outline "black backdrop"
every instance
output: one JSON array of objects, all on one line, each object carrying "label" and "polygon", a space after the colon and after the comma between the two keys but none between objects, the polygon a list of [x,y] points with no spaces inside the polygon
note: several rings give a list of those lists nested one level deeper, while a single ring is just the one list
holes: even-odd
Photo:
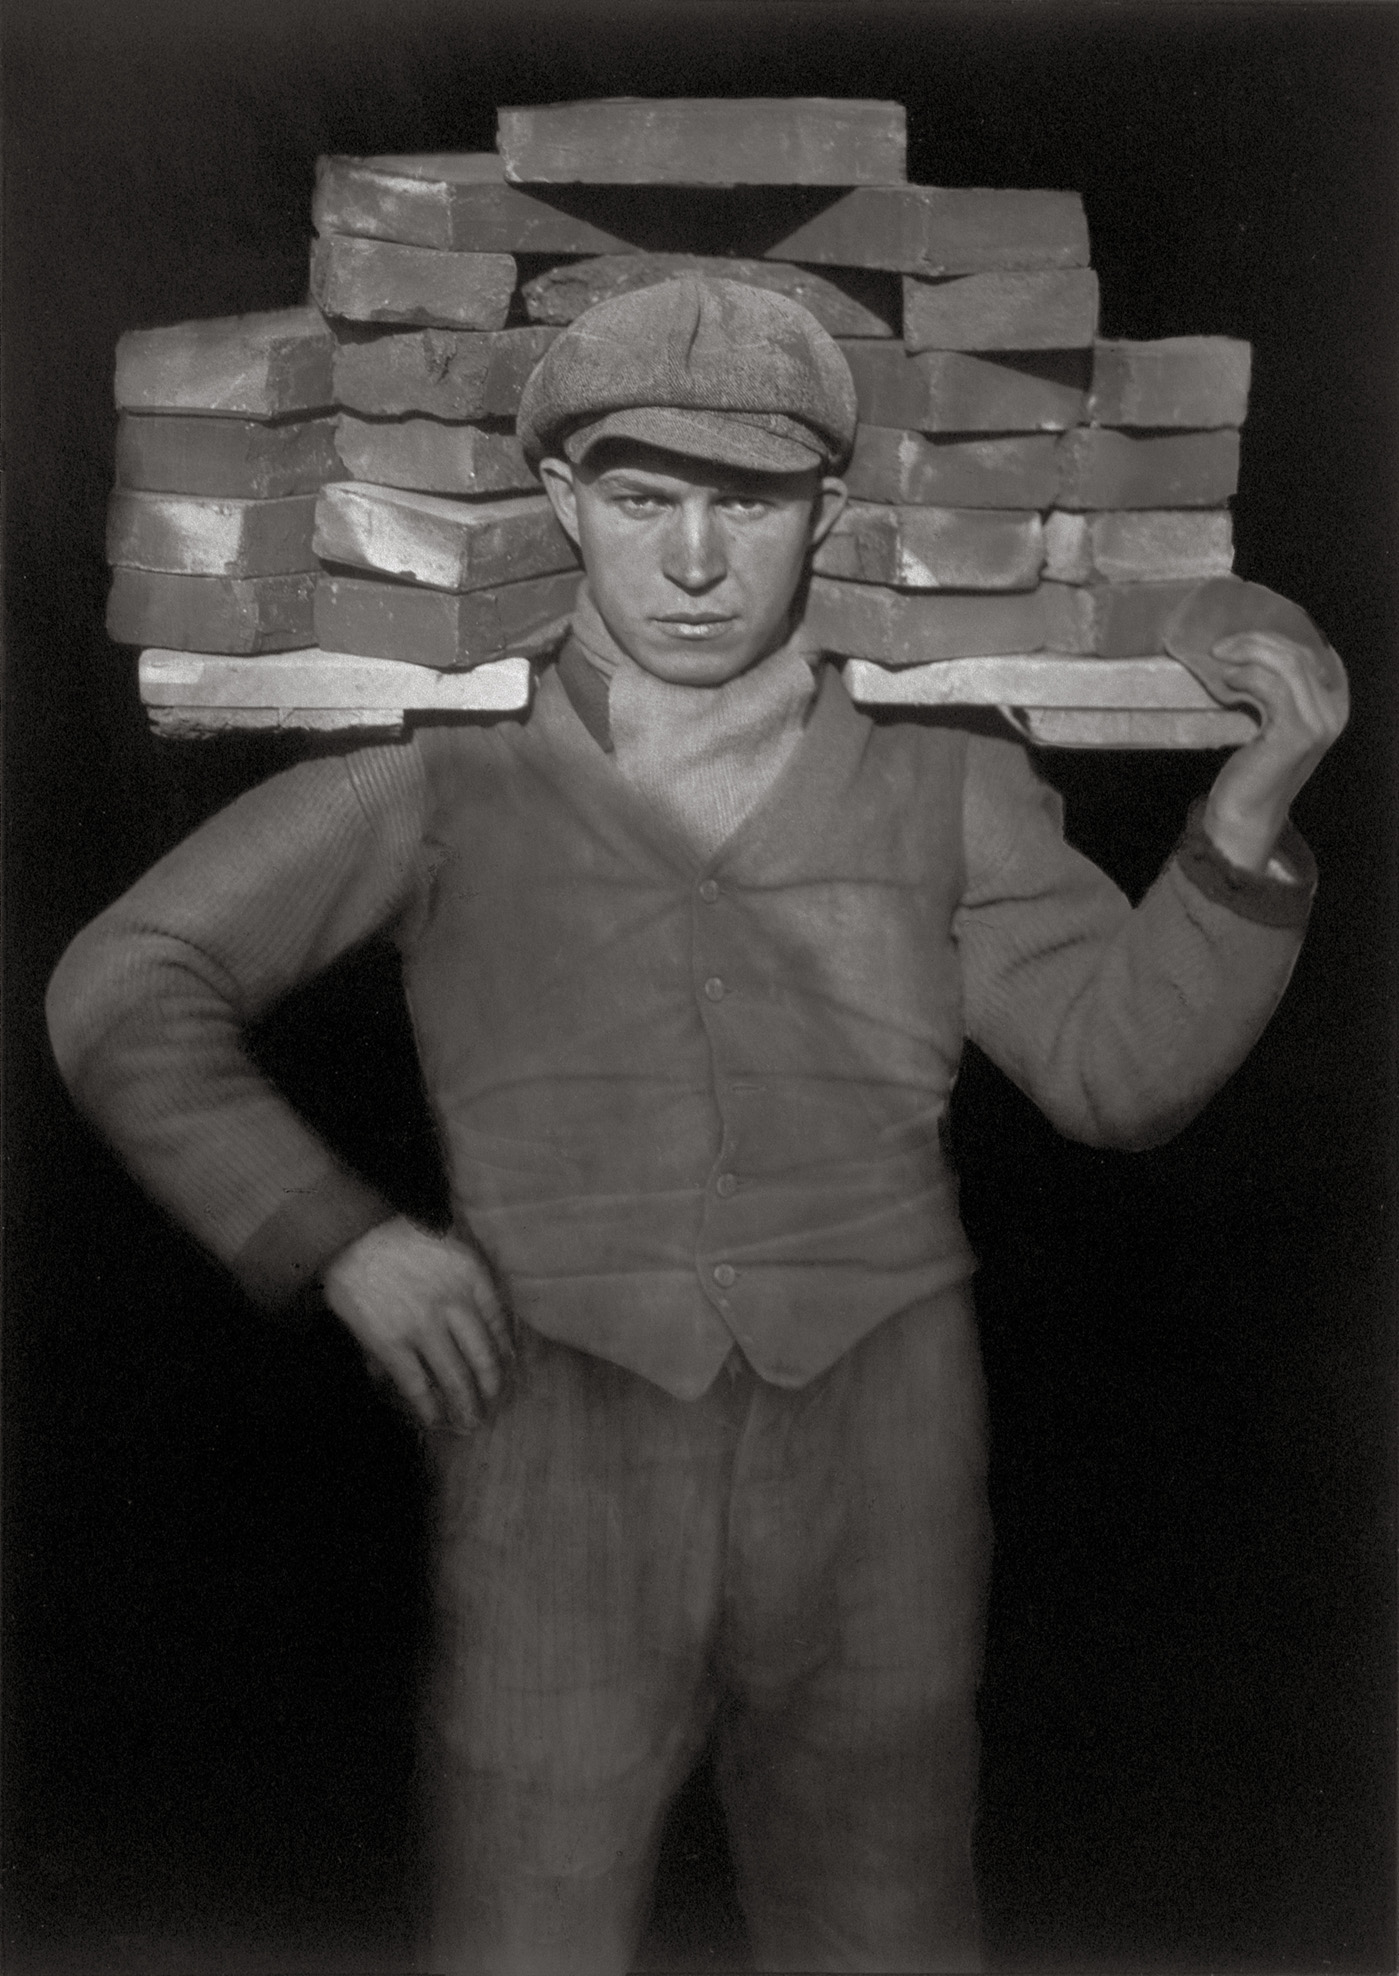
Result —
[{"label": "black backdrop", "polygon": [[[45,976],[74,930],[198,819],[289,756],[287,743],[248,738],[206,748],[152,740],[136,704],[132,659],[103,637],[102,511],[112,472],[111,349],[124,328],[287,304],[302,296],[316,152],[488,147],[496,103],[627,92],[898,96],[908,104],[913,179],[1077,188],[1085,195],[1109,334],[1233,333],[1255,344],[1255,383],[1237,512],[1238,567],[1306,604],[1352,669],[1353,726],[1297,807],[1324,874],[1313,930],[1284,1007],[1244,1071],[1174,1146],[1133,1160],[1065,1146],[983,1061],[967,1063],[954,1119],[992,1389],[998,1552],[984,1708],[986,1770],[979,1856],[991,1948],[1016,1967],[1376,1969],[1391,1966],[1393,1250],[1384,1228],[1394,1089],[1395,192],[1399,19],[1385,6],[832,4],[803,0],[539,7],[530,0],[11,0],[7,23],[5,440],[8,468],[5,1666],[6,1968],[69,1971],[383,1967],[412,1888],[411,1693],[423,1618],[418,1454],[328,1321],[293,1330],[263,1321],[143,1200],[68,1108],[46,1054],[39,1007]],[[435,1212],[440,1192],[390,960],[371,948],[281,1012],[259,1039],[268,1062],[363,1167],[415,1211]],[[1209,757],[1052,756],[1075,838],[1130,889],[1145,885],[1213,766]],[[651,1944],[657,1960],[731,1940],[722,1846],[702,1778],[675,1820]]]}]

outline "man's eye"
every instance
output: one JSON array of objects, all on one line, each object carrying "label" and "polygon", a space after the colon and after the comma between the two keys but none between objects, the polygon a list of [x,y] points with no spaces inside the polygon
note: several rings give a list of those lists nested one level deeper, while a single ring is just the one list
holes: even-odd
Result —
[{"label": "man's eye", "polygon": [[727,512],[743,518],[758,517],[768,512],[769,504],[761,498],[734,495],[723,498],[719,505]]},{"label": "man's eye", "polygon": [[624,514],[635,517],[649,517],[661,512],[665,505],[661,497],[655,495],[627,493],[616,497],[616,504]]}]

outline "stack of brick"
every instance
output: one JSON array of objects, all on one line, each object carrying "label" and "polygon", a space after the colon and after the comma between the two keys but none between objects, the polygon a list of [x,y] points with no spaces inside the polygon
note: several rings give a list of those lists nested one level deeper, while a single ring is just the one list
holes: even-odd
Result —
[{"label": "stack of brick", "polygon": [[524,381],[556,332],[518,323],[519,255],[530,241],[529,215],[515,215],[499,157],[488,155],[321,161],[315,198],[310,292],[335,329],[338,448],[350,479],[325,490],[317,507],[315,547],[324,568],[315,593],[318,643],[340,651],[451,670],[532,652],[555,640],[578,587],[577,558],[523,457],[513,423]]},{"label": "stack of brick", "polygon": [[[812,615],[826,643],[852,658],[851,684],[862,699],[940,704],[967,697],[969,677],[1035,711],[1025,724],[1038,740],[1213,745],[1248,737],[1249,716],[1218,709],[1164,657],[1163,633],[1173,611],[1198,583],[1232,569],[1231,497],[1248,388],[1249,346],[1228,339],[1197,337],[1138,344],[1097,339],[1097,281],[1087,266],[1026,268],[1030,255],[1083,258],[1067,205],[1060,236],[1017,241],[985,192],[984,250],[1003,259],[998,269],[949,268],[938,281],[906,277],[903,348],[847,343],[863,421],[849,475],[853,504],[818,557]],[[1014,656],[1020,664],[931,670],[928,661]],[[1068,660],[1085,657],[1132,662],[1098,674]],[[914,678],[889,680],[883,668],[917,667]]]},{"label": "stack of brick", "polygon": [[[1016,706],[1025,732],[1063,744],[1219,745],[1252,731],[1248,715],[1220,709],[1162,645],[1164,619],[1195,583],[1231,567],[1230,514],[1248,378],[1248,346],[1205,337],[1137,345],[1098,341],[1098,293],[1080,199],[1060,191],[949,190],[907,184],[903,109],[887,102],[719,99],[580,103],[501,112],[496,153],[320,161],[310,288],[318,311],[298,312],[330,373],[338,464],[320,474],[309,560],[297,572],[303,634],[309,592],[316,647],[283,660],[278,695],[322,689],[345,719],[400,718],[404,708],[523,704],[520,662],[551,645],[577,585],[577,561],[524,462],[512,425],[524,379],[558,329],[599,298],[701,267],[795,295],[838,337],[855,375],[862,424],[848,476],[853,503],[816,560],[810,619],[859,700]],[[190,662],[177,651],[146,655],[142,688],[150,705],[192,695]],[[190,649],[185,639],[152,634],[150,617],[113,610],[114,636]],[[197,693],[235,707],[249,667],[236,679],[204,669]],[[487,681],[511,658],[513,686]]]},{"label": "stack of brick", "polygon": [[131,333],[120,339],[116,361],[116,488],[109,507],[107,549],[115,573],[108,606],[108,630],[120,642],[169,645],[196,652],[255,654],[311,644],[316,560],[311,546],[318,489],[342,472],[334,442],[333,338],[317,310],[300,308]]}]

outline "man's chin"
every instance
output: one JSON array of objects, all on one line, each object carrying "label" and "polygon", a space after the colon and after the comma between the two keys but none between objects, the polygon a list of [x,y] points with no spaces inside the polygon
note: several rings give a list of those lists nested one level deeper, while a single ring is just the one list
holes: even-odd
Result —
[{"label": "man's chin", "polygon": [[713,653],[683,653],[678,655],[642,655],[636,660],[643,670],[668,683],[697,686],[717,686],[728,682],[747,670],[754,661],[745,655],[725,656]]}]

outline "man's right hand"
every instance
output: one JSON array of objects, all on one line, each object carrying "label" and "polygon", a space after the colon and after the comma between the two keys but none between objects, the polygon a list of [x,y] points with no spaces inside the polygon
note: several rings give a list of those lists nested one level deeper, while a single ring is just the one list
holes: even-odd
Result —
[{"label": "man's right hand", "polygon": [[340,1253],[325,1270],[322,1281],[327,1303],[352,1331],[374,1366],[387,1374],[422,1425],[467,1433],[488,1415],[501,1391],[514,1354],[507,1317],[485,1261],[470,1248],[399,1217],[375,1227]]}]

